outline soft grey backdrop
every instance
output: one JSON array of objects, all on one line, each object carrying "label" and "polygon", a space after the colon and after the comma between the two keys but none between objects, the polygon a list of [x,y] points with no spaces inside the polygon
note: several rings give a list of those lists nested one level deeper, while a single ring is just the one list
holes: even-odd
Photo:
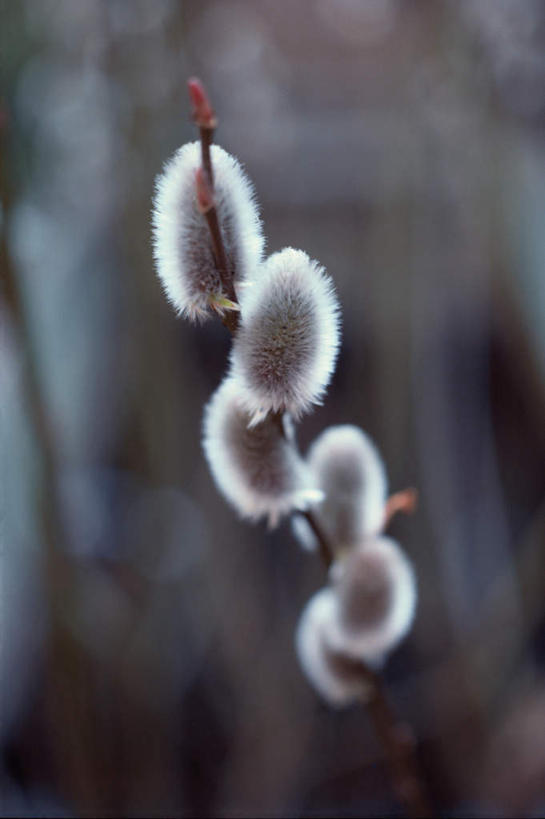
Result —
[{"label": "soft grey backdrop", "polygon": [[208,86],[221,123],[216,139],[244,163],[257,188],[270,252],[292,244],[320,260],[335,279],[343,311],[343,349],[327,401],[299,426],[302,449],[329,423],[355,422],[371,434],[385,456],[392,490],[414,484],[422,493],[418,514],[391,526],[417,567],[421,599],[414,631],[385,669],[395,709],[415,725],[424,772],[444,813],[496,815],[537,812],[545,805],[544,663],[545,407],[545,4],[540,0],[290,0],[208,0],[188,2],[169,0],[2,0],[2,261],[14,274],[23,305],[26,331],[50,428],[55,483],[45,489],[60,499],[62,541],[49,538],[40,509],[42,443],[33,431],[21,337],[8,286],[2,296],[0,366],[2,454],[0,706],[4,813],[80,815],[355,816],[397,812],[380,749],[363,710],[334,714],[321,705],[297,668],[292,637],[301,607],[324,580],[318,561],[298,549],[287,524],[273,534],[241,523],[215,491],[200,450],[201,409],[224,374],[230,339],[219,322],[195,328],[174,319],[153,272],[149,219],[154,177],[173,150],[195,136],[184,85],[188,75],[198,74]]}]

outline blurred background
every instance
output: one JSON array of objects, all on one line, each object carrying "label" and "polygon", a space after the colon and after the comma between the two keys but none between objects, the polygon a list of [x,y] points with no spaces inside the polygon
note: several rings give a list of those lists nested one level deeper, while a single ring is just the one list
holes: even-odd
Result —
[{"label": "blurred background", "polygon": [[298,434],[302,450],[330,423],[356,423],[370,433],[385,456],[392,492],[412,484],[420,489],[420,510],[390,527],[415,563],[421,595],[415,629],[385,668],[388,691],[397,711],[417,731],[418,755],[438,812],[450,816],[539,816],[545,809],[545,5],[543,0],[147,0],[3,0],[1,4],[1,202],[0,403],[2,438],[0,542],[0,785],[3,815],[56,816],[399,816],[383,754],[363,708],[332,713],[306,684],[294,655],[293,636],[300,610],[325,579],[318,559],[297,547],[287,523],[273,533],[241,523],[214,488],[200,449],[201,410],[225,372],[230,337],[218,321],[197,328],[174,318],[155,277],[150,244],[150,206],[155,176],[178,145],[195,138],[184,82],[192,74],[204,79],[220,119],[217,141],[243,161],[257,188],[270,252],[292,244],[324,263],[336,282],[343,310],[343,349],[326,404],[302,421]]}]

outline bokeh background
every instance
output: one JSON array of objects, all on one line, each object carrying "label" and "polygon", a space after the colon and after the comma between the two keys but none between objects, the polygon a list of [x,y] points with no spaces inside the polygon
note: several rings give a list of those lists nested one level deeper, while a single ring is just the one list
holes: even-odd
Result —
[{"label": "bokeh background", "polygon": [[334,713],[319,702],[298,669],[292,638],[301,607],[325,579],[317,558],[300,550],[287,523],[273,533],[241,523],[215,490],[199,447],[202,408],[225,372],[230,338],[219,322],[194,327],[175,319],[155,278],[150,243],[150,207],[155,175],[177,146],[195,137],[184,85],[188,75],[203,78],[221,120],[216,140],[242,160],[256,185],[270,252],[292,244],[320,260],[335,279],[343,309],[343,349],[327,401],[298,427],[302,450],[329,423],[356,423],[370,433],[384,454],[393,491],[412,484],[420,489],[420,510],[390,527],[416,565],[421,599],[414,631],[385,668],[387,688],[397,711],[417,731],[418,755],[438,811],[444,815],[538,816],[545,805],[545,2],[531,0],[3,0],[1,7],[2,270],[0,380],[2,444],[0,542],[0,777],[3,814],[86,816],[400,816],[381,748],[363,708]]}]

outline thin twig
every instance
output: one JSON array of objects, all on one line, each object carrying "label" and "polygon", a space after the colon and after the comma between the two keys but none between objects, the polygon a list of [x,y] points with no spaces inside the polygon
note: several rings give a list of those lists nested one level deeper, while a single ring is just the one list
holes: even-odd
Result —
[{"label": "thin twig", "polygon": [[393,785],[400,802],[405,806],[408,814],[416,819],[433,816],[426,790],[415,755],[415,740],[413,731],[409,725],[399,721],[388,700],[383,682],[380,676],[365,666],[364,671],[365,677],[371,684],[371,693],[366,704],[373,722],[375,731],[381,742],[386,753]]},{"label": "thin twig", "polygon": [[[223,289],[223,295],[230,301],[237,305],[237,298],[234,286],[234,271],[230,268],[218,218],[214,195],[214,175],[211,157],[211,148],[214,132],[217,125],[217,119],[211,106],[204,88],[198,79],[192,78],[188,83],[189,94],[194,107],[194,119],[199,128],[202,166],[210,193],[209,204],[202,211],[207,223],[212,242],[216,267]],[[228,309],[222,313],[222,320],[224,324],[231,333],[235,333],[238,328],[239,317],[236,311]]]},{"label": "thin twig", "polygon": [[328,542],[328,540],[321,526],[313,513],[309,510],[300,513],[307,521],[313,532],[316,538],[318,545],[320,556],[326,568],[329,569],[333,562],[333,552]]},{"label": "thin twig", "polygon": [[214,189],[214,179],[210,148],[213,140],[214,128],[207,126],[201,126],[200,129],[201,154],[203,167],[206,173],[209,184],[212,190]]},{"label": "thin twig", "polygon": [[[318,545],[320,556],[327,569],[332,565],[334,559],[334,555],[326,534],[323,530],[321,525],[314,514],[310,510],[306,510],[295,513],[306,519],[316,538]],[[271,414],[271,418],[278,428],[282,437],[287,440],[283,417],[284,413],[278,412]],[[290,441],[291,446],[296,450],[296,445],[294,441]]]},{"label": "thin twig", "polygon": [[[413,731],[408,724],[399,722],[388,699],[382,678],[363,661],[354,661],[338,653],[339,661],[353,663],[366,683],[366,694],[363,702],[368,708],[375,731],[384,749],[390,770],[390,774],[395,792],[411,817],[424,819],[433,815],[424,782],[421,776],[415,754],[415,740]],[[302,513],[313,530],[318,542],[320,557],[328,571],[333,561],[333,551],[326,535],[313,513],[308,511]]]},{"label": "thin twig", "polygon": [[[399,721],[388,699],[382,678],[364,662],[360,660],[354,663],[366,683],[366,692],[364,703],[367,707],[372,720],[375,732],[383,746],[390,770],[390,774],[395,792],[411,817],[429,817],[433,815],[424,782],[421,776],[415,754],[415,744],[414,733],[408,724]],[[318,541],[319,553],[325,567],[328,571],[333,561],[334,553],[327,536],[311,511],[302,513],[311,527]],[[392,507],[394,511],[407,511],[404,504],[393,502]],[[406,490],[407,494],[416,502],[414,490]],[[337,659],[344,661],[349,659],[339,654]],[[404,493],[396,493],[401,497]]]},{"label": "thin twig", "polygon": [[228,267],[227,257],[219,224],[216,208],[213,206],[204,214],[207,221],[212,240],[216,265],[226,297],[230,300],[236,303],[236,295],[233,280],[233,274]]},{"label": "thin twig", "polygon": [[[366,692],[364,703],[367,707],[372,720],[375,732],[383,746],[390,770],[390,774],[395,792],[411,817],[432,817],[432,812],[424,783],[420,773],[415,754],[415,744],[414,733],[408,724],[399,722],[388,699],[382,678],[362,661],[354,661],[339,654],[338,659],[342,662],[351,661],[366,683]],[[320,557],[328,571],[333,561],[333,551],[326,535],[314,514],[308,511],[300,513],[310,525],[318,542]]]}]

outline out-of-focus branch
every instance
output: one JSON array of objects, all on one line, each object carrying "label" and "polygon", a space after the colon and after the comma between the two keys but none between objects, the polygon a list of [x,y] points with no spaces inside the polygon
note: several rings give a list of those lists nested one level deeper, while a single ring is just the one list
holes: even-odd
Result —
[{"label": "out-of-focus branch", "polygon": [[426,788],[414,753],[416,743],[413,730],[408,724],[399,721],[387,697],[384,684],[380,676],[365,666],[362,672],[370,684],[371,689],[367,705],[376,733],[380,740],[386,754],[395,791],[400,801],[405,807],[408,814],[416,819],[433,816]]},{"label": "out-of-focus branch", "polygon": [[412,487],[396,492],[387,499],[385,506],[385,510],[383,528],[386,529],[395,515],[398,513],[413,514],[416,510],[418,502],[418,491]]},{"label": "out-of-focus branch", "polygon": [[89,775],[91,753],[88,740],[92,733],[92,717],[88,708],[80,707],[77,698],[65,696],[66,678],[82,680],[84,662],[62,622],[62,610],[71,587],[71,572],[65,549],[65,535],[58,496],[55,449],[38,376],[37,358],[18,279],[12,264],[7,241],[7,227],[10,217],[11,193],[6,164],[8,133],[7,117],[0,116],[0,200],[3,212],[4,226],[0,233],[0,261],[2,292],[13,321],[22,358],[22,391],[37,454],[38,478],[36,485],[36,511],[44,541],[45,575],[49,612],[49,640],[50,660],[47,679],[49,695],[47,699],[50,720],[55,727],[51,746],[56,759],[58,776],[66,781],[70,797],[81,810],[92,813],[96,802],[96,786]]},{"label": "out-of-focus branch", "polygon": [[[335,659],[342,664],[350,663],[353,671],[359,673],[366,683],[364,703],[367,707],[377,736],[383,748],[388,764],[395,793],[411,817],[431,817],[432,813],[426,788],[419,769],[415,754],[415,740],[413,730],[408,724],[399,721],[388,699],[382,678],[361,660],[356,660],[337,654]],[[313,513],[309,511],[300,514],[305,517],[317,538],[320,556],[325,567],[328,571],[333,561],[333,550],[325,533]],[[401,504],[395,511],[405,510],[405,505]],[[413,490],[406,490],[412,496]],[[399,492],[400,497],[406,492]],[[396,501],[393,506],[398,506]]]},{"label": "out-of-focus branch", "polygon": [[[389,701],[383,681],[380,675],[371,669],[365,662],[337,654],[335,659],[342,664],[350,663],[353,672],[359,673],[366,683],[363,701],[369,712],[375,732],[383,748],[388,764],[394,791],[409,815],[415,819],[433,816],[426,787],[420,772],[415,753],[416,742],[413,731],[409,724],[399,721]],[[318,541],[320,557],[328,571],[333,561],[333,550],[325,533],[312,512],[305,512],[304,514]],[[416,494],[414,490],[406,490],[406,492]],[[398,508],[405,511],[403,505]],[[395,493],[400,496],[406,493]]]}]

